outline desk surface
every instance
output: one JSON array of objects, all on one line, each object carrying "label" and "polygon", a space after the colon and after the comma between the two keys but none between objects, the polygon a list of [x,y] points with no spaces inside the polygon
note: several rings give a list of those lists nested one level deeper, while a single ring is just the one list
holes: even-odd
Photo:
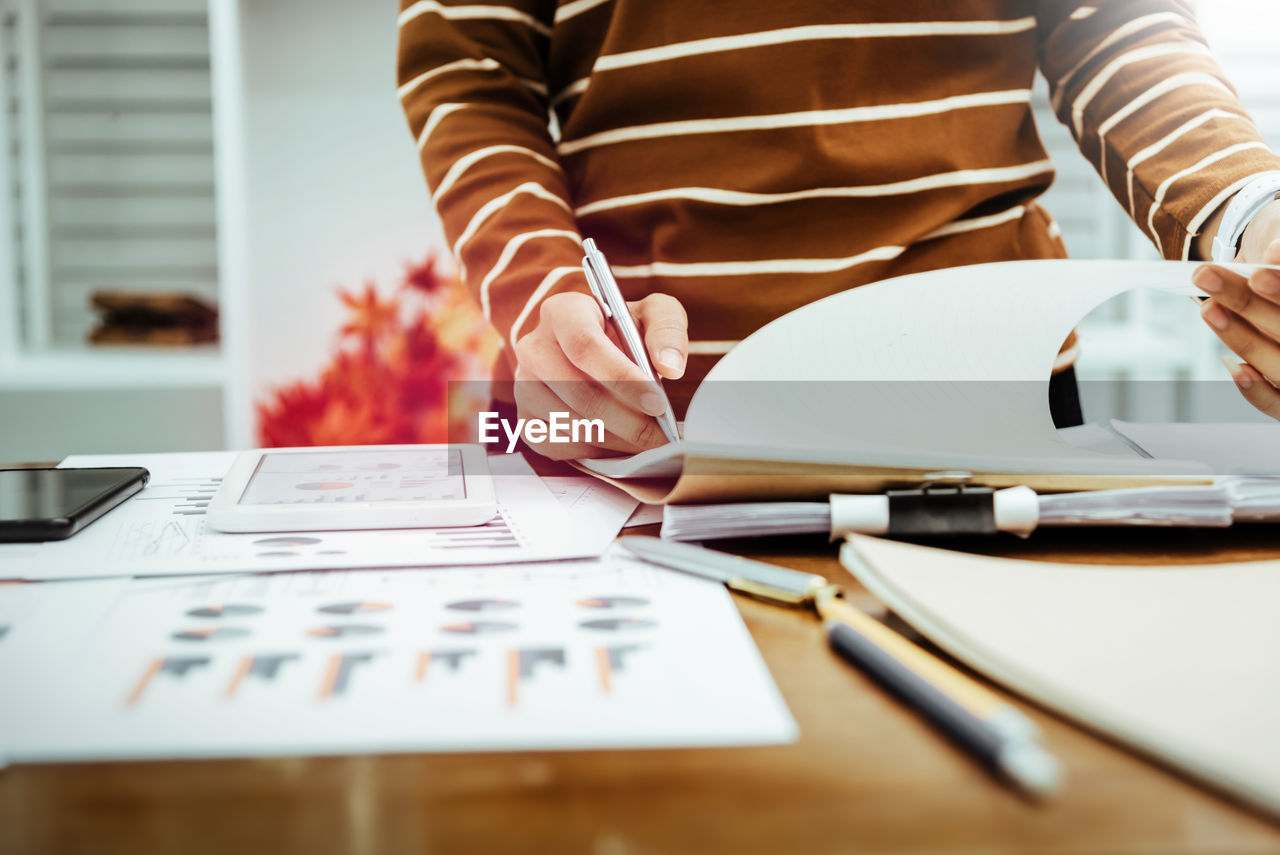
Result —
[{"label": "desk surface", "polygon": [[[0,852],[326,852],[590,852],[611,855],[664,852],[1091,853],[1280,853],[1280,827],[1041,711],[1031,710],[1066,769],[1067,789],[1052,805],[1030,805],[995,783],[915,717],[829,653],[816,620],[741,598],[738,605],[802,730],[798,744],[766,748],[412,756],[19,766],[0,772]],[[1042,533],[1028,543],[1002,539],[981,544],[982,551],[1028,558],[1088,562],[1149,563],[1280,558],[1274,526],[1224,532]],[[852,582],[834,559],[834,547],[815,539],[731,546],[738,551]]]}]

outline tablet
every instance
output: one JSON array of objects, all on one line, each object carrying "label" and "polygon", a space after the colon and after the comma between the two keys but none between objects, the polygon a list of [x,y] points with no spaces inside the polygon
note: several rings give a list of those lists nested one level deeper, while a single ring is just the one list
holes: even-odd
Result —
[{"label": "tablet", "polygon": [[483,447],[476,445],[391,445],[375,446],[267,449],[241,453],[209,503],[206,523],[215,530],[234,533],[252,532],[454,527],[480,525],[490,521],[497,513],[494,489]]}]

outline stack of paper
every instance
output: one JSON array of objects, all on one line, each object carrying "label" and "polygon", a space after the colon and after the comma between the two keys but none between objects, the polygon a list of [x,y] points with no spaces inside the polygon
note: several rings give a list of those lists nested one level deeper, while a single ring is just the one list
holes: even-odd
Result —
[{"label": "stack of paper", "polygon": [[1261,521],[1280,520],[1280,424],[1265,422],[1242,424],[1147,424],[1116,421],[1111,426],[1142,453],[1155,459],[1192,459],[1208,464],[1219,476],[1217,481],[1229,491],[1236,521]]},{"label": "stack of paper", "polygon": [[[1210,485],[1155,487],[1039,495],[1039,526],[1106,525],[1204,527],[1228,527],[1235,522],[1280,521],[1280,475],[1252,474],[1221,474]],[[1201,462],[1221,473],[1262,473],[1280,469],[1280,424],[1143,424],[1114,422],[1111,430],[1095,424],[1058,432],[1065,442],[1079,448],[1137,457]],[[694,541],[743,537],[828,533],[832,531],[831,506],[824,502],[758,502],[737,504],[669,505],[665,514],[662,536],[673,540]]]},{"label": "stack of paper", "polygon": [[[1235,495],[1225,484],[1200,487],[1160,487],[1039,495],[1039,527],[1090,525],[1213,527],[1229,527],[1238,516],[1233,506]],[[806,503],[796,502],[699,505],[672,505],[667,507],[661,533],[664,538],[683,541],[698,541],[729,538],[810,534],[829,534],[833,532],[832,507],[829,503]],[[1277,497],[1265,495],[1254,498],[1245,496],[1240,500],[1266,506]]]}]

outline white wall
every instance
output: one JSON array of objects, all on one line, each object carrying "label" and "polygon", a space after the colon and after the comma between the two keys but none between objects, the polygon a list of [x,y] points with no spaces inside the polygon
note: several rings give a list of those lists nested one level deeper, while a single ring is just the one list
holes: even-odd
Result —
[{"label": "white wall", "polygon": [[248,389],[257,400],[270,385],[315,374],[329,356],[342,315],[334,286],[358,287],[370,277],[387,286],[396,283],[405,264],[444,244],[418,164],[416,149],[395,94],[396,1],[392,0],[240,0],[245,174],[244,215],[247,228],[243,285],[236,283],[248,326]]}]

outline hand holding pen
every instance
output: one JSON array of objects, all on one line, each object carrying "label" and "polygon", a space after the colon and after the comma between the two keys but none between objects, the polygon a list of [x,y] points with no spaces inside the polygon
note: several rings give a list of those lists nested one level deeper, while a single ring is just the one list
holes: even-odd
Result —
[{"label": "hand holding pen", "polygon": [[684,372],[688,348],[687,317],[680,303],[668,295],[652,294],[639,301],[625,302],[603,257],[590,239],[586,240],[583,267],[593,294],[574,292],[555,294],[542,301],[537,327],[514,343],[517,362],[515,392],[520,417],[549,420],[551,413],[568,413],[570,419],[602,419],[606,430],[603,443],[592,445],[582,443],[542,444],[534,448],[545,456],[568,459],[635,453],[677,439],[674,417],[659,378],[678,379]]}]

